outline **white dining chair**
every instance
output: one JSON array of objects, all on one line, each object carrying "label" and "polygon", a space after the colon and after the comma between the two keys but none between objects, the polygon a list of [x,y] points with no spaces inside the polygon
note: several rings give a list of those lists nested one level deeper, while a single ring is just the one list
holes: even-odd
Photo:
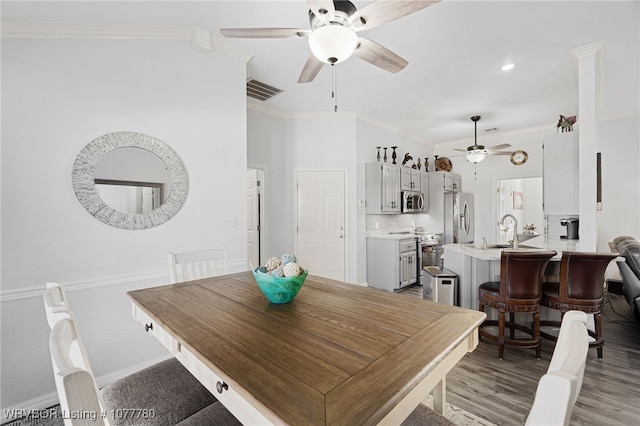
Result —
[{"label": "white dining chair", "polygon": [[586,327],[587,317],[586,313],[579,311],[570,311],[564,314],[557,342],[546,374],[541,377],[536,390],[534,401],[526,422],[530,426],[546,426],[569,425],[573,408],[581,389],[589,346],[588,332]]},{"label": "white dining chair", "polygon": [[[51,330],[49,342],[55,382],[58,393],[61,411],[70,415],[64,415],[64,424],[68,426],[73,425],[85,425],[92,424],[98,426],[109,425],[108,419],[102,417],[104,407],[100,402],[98,389],[93,375],[85,369],[83,359],[77,357],[77,353],[74,348],[80,344],[72,318],[61,318],[54,325]],[[71,416],[70,413],[84,413],[86,418],[79,418],[80,416]]]},{"label": "white dining chair", "polygon": [[44,300],[45,310],[49,327],[53,328],[58,319],[63,318],[67,318],[72,314],[69,308],[65,292],[60,284],[56,282],[47,282],[45,287]]},{"label": "white dining chair", "polygon": [[[56,282],[47,282],[43,299],[44,300],[45,311],[50,330],[61,320],[70,320],[76,335],[79,336],[79,332],[77,322],[73,313],[69,307],[64,290],[60,284]],[[78,338],[73,341],[69,351],[71,357],[75,365],[93,374],[85,348],[81,340]]]},{"label": "white dining chair", "polygon": [[[69,308],[62,285],[55,283],[48,283],[44,296],[47,319],[51,326],[50,347],[54,374],[61,407],[67,413],[85,413],[91,419],[65,419],[65,425],[137,425],[141,424],[166,425],[175,425],[197,414],[202,418],[202,411],[218,401],[177,359],[171,358],[138,371],[98,389],[83,342],[78,331],[77,321]],[[223,407],[215,410],[211,407],[207,412],[216,413],[215,422],[209,424],[231,424],[235,418]],[[119,415],[123,413],[138,413],[137,409],[145,409],[153,418],[145,419]],[[93,422],[92,412],[96,412],[101,421]],[[101,417],[103,412],[108,414],[106,418]]]},{"label": "white dining chair", "polygon": [[229,274],[229,258],[228,247],[217,249],[207,249],[176,253],[172,252],[168,254],[170,277],[171,283],[183,282],[215,276]]}]

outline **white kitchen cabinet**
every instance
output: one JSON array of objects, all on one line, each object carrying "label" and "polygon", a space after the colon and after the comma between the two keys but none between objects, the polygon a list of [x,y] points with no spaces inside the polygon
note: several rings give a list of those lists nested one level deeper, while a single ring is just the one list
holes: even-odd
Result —
[{"label": "white kitchen cabinet", "polygon": [[367,238],[367,280],[368,286],[389,291],[396,291],[409,285],[416,283],[418,278],[418,270],[417,243],[415,238],[398,239],[376,238]]},{"label": "white kitchen cabinet", "polygon": [[401,167],[401,191],[412,191],[421,192],[421,173],[419,170],[407,167]]},{"label": "white kitchen cabinet", "polygon": [[365,178],[366,214],[382,214],[391,213],[396,214],[401,212],[400,166],[387,163],[377,162],[365,164]]},{"label": "white kitchen cabinet", "polygon": [[400,253],[400,287],[404,287],[413,284],[417,282],[417,257],[415,250],[411,252]]},{"label": "white kitchen cabinet", "polygon": [[443,171],[437,171],[435,172],[429,172],[429,178],[431,183],[434,187],[438,189],[442,188],[446,192],[462,192],[462,179],[461,175],[449,172]]},{"label": "white kitchen cabinet", "polygon": [[424,204],[423,213],[428,213],[430,206],[430,192],[429,185],[430,173],[426,172],[420,172],[420,179],[421,183],[420,187],[424,197]]},{"label": "white kitchen cabinet", "polygon": [[545,215],[579,215],[579,163],[578,152],[579,148],[577,131],[573,131],[545,136],[543,146],[543,206]]}]

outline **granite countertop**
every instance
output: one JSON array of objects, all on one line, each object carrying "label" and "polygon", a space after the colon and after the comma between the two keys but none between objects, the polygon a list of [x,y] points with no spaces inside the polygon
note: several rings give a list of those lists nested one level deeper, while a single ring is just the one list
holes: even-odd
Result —
[{"label": "granite countertop", "polygon": [[[543,250],[554,250],[558,253],[552,259],[557,260],[561,259],[562,251],[579,251],[579,240],[568,240],[557,237],[547,237],[540,235],[520,244],[520,250],[534,251]],[[444,249],[468,255],[481,260],[499,260],[503,249],[510,249],[510,247],[498,247],[494,244],[487,244],[487,249],[482,249],[482,243],[469,243],[467,244],[445,244]]]}]

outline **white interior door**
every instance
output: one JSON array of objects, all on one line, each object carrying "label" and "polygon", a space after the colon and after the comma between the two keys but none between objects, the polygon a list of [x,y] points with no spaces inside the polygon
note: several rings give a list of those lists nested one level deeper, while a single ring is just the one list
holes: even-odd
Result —
[{"label": "white interior door", "polygon": [[345,173],[341,171],[306,171],[297,173],[297,251],[298,263],[312,274],[343,281],[345,276],[345,235],[344,222],[345,214],[344,209]]},{"label": "white interior door", "polygon": [[248,261],[256,267],[260,264],[260,233],[261,229],[260,216],[260,186],[259,171],[256,169],[249,169],[247,172],[247,248],[248,252],[247,255]]}]

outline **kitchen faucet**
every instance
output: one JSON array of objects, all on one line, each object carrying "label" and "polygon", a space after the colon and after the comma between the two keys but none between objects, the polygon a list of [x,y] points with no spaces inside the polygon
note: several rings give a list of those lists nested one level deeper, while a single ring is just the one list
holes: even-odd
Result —
[{"label": "kitchen faucet", "polygon": [[511,217],[514,223],[514,237],[512,241],[512,248],[517,250],[518,246],[518,235],[517,231],[518,225],[518,221],[516,217],[514,215],[510,214],[505,214],[500,220],[499,224],[502,225],[504,224],[504,220],[508,217]]}]

